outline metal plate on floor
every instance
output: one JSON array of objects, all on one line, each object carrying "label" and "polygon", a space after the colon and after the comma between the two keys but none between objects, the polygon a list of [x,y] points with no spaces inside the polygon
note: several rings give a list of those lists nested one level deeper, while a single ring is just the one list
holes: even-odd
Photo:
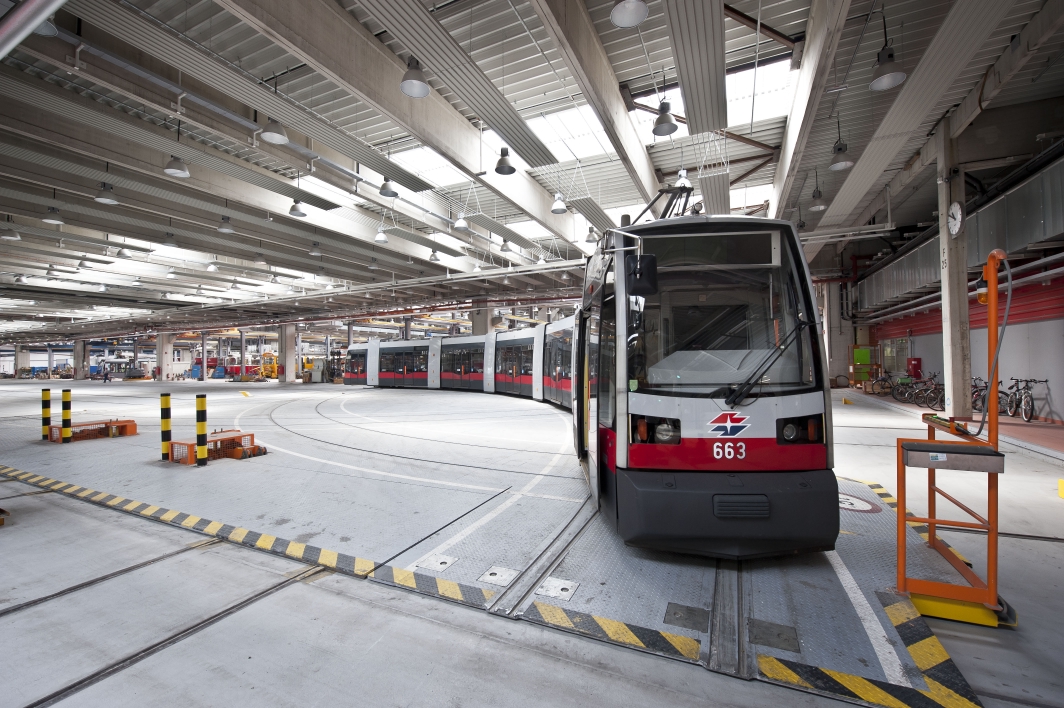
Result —
[{"label": "metal plate on floor", "polygon": [[801,652],[796,629],[792,627],[762,620],[750,618],[748,624],[749,640],[751,644],[771,647],[796,653]]},{"label": "metal plate on floor", "polygon": [[548,577],[536,591],[535,594],[567,601],[571,599],[579,586],[579,583],[552,577]]},{"label": "metal plate on floor", "polygon": [[415,567],[436,572],[442,572],[446,570],[459,559],[441,554],[434,554],[417,562]]},{"label": "metal plate on floor", "polygon": [[477,580],[481,582],[506,587],[517,577],[519,571],[499,566],[492,566],[482,575]]},{"label": "metal plate on floor", "polygon": [[710,609],[693,607],[671,602],[667,606],[663,623],[669,625],[705,633],[709,631],[709,623],[712,613]]}]

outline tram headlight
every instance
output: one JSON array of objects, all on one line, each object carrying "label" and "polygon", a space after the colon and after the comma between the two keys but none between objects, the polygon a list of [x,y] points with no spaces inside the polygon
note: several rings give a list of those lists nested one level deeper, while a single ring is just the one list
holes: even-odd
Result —
[{"label": "tram headlight", "polygon": [[783,436],[785,440],[792,442],[797,440],[800,432],[798,426],[792,423],[787,423],[783,428]]},{"label": "tram headlight", "polygon": [[777,419],[776,423],[777,437],[777,443],[782,445],[820,443],[824,443],[823,426],[823,414]]},{"label": "tram headlight", "polygon": [[674,425],[672,420],[663,420],[654,428],[655,442],[659,444],[678,444],[680,439],[680,432],[678,424]]}]

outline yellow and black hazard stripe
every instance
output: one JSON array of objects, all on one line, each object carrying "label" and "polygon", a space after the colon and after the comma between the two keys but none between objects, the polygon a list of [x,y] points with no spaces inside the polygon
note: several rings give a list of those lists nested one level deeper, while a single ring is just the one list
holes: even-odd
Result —
[{"label": "yellow and black hazard stripe", "polygon": [[0,475],[84,501],[229,541],[247,547],[325,567],[356,577],[365,577],[377,566],[373,561],[342,553],[254,531],[190,514],[60,481],[40,475],[0,465]]},{"label": "yellow and black hazard stripe", "polygon": [[520,618],[578,634],[675,659],[698,663],[701,647],[699,640],[689,637],[651,629],[563,608],[537,601],[533,603],[519,615]]},{"label": "yellow and black hazard stripe", "polygon": [[891,708],[976,708],[982,704],[933,632],[909,599],[880,591],[877,595],[883,604],[887,615],[924,679],[926,689],[911,688],[762,654],[758,655],[759,677],[769,681],[833,696]]},{"label": "yellow and black hazard stripe", "polygon": [[[891,492],[886,489],[880,484],[867,482],[861,482],[868,485],[881,501],[896,511],[898,506],[898,502]],[[906,523],[926,542],[930,544],[930,530],[927,524],[920,522],[914,522],[910,521]],[[950,549],[967,565],[971,567],[973,563],[939,536],[937,540],[945,546]],[[906,516],[911,517],[916,516],[906,508]]]},{"label": "yellow and black hazard stripe", "polygon": [[385,565],[374,569],[367,574],[369,578],[378,582],[402,588],[483,609],[495,595],[495,591],[452,581],[436,576]]}]

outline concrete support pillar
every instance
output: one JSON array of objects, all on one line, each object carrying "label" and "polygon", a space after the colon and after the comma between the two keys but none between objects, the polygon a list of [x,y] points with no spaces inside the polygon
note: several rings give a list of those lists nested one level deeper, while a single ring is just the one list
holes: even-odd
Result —
[{"label": "concrete support pillar", "polygon": [[15,367],[16,373],[21,368],[28,368],[31,366],[30,359],[30,350],[28,346],[22,345],[16,345],[15,350]]},{"label": "concrete support pillar", "polygon": [[411,336],[411,328],[412,318],[409,316],[403,316],[403,322],[402,339],[405,341],[410,340]]},{"label": "concrete support pillar", "polygon": [[470,319],[472,327],[472,333],[474,336],[485,335],[489,332],[491,325],[492,308],[483,308],[470,311]]},{"label": "concrete support pillar", "polygon": [[52,347],[49,343],[47,346],[47,366],[49,375],[52,374],[55,367],[55,361],[54,352]]},{"label": "concrete support pillar", "polygon": [[246,338],[246,334],[242,329],[240,332],[240,367],[239,371],[241,376],[246,375],[246,357],[247,353]]},{"label": "concrete support pillar", "polygon": [[349,321],[347,324],[347,345],[349,349],[353,344],[353,324]]},{"label": "concrete support pillar", "polygon": [[173,346],[175,335],[171,333],[159,333],[156,337],[156,364],[159,369],[159,380],[165,381],[174,379],[173,353],[174,349]]},{"label": "concrete support pillar", "polygon": [[278,364],[280,368],[278,375],[278,381],[282,383],[286,382],[301,381],[301,377],[296,365],[297,357],[296,351],[297,347],[297,337],[294,324],[285,324],[279,326],[278,351]]},{"label": "concrete support pillar", "polygon": [[207,350],[207,332],[203,331],[201,334],[201,357],[200,380],[205,382],[207,375],[207,365],[208,361]]},{"label": "concrete support pillar", "polygon": [[[936,134],[937,150],[939,232],[939,254],[941,274],[943,350],[944,370],[941,377],[945,386],[945,416],[950,417],[970,417],[972,413],[970,392],[971,370],[971,353],[969,315],[966,226],[963,220],[958,233],[951,234],[948,227],[948,212],[951,204],[957,202],[963,207],[965,200],[965,184],[963,168],[959,163],[957,141],[951,138],[951,119],[946,117]],[[996,390],[996,384],[991,381],[991,390]]]},{"label": "concrete support pillar", "polygon": [[89,343],[85,340],[75,340],[73,347],[72,364],[74,371],[74,380],[84,380],[88,378],[91,370],[90,368]]}]

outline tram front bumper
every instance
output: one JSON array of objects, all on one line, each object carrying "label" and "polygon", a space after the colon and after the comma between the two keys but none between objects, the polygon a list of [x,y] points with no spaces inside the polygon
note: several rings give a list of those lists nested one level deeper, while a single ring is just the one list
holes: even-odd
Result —
[{"label": "tram front bumper", "polygon": [[646,471],[619,469],[616,475],[618,531],[627,545],[715,557],[738,559],[764,557],[834,549],[839,530],[838,484],[832,470],[757,472]]}]

